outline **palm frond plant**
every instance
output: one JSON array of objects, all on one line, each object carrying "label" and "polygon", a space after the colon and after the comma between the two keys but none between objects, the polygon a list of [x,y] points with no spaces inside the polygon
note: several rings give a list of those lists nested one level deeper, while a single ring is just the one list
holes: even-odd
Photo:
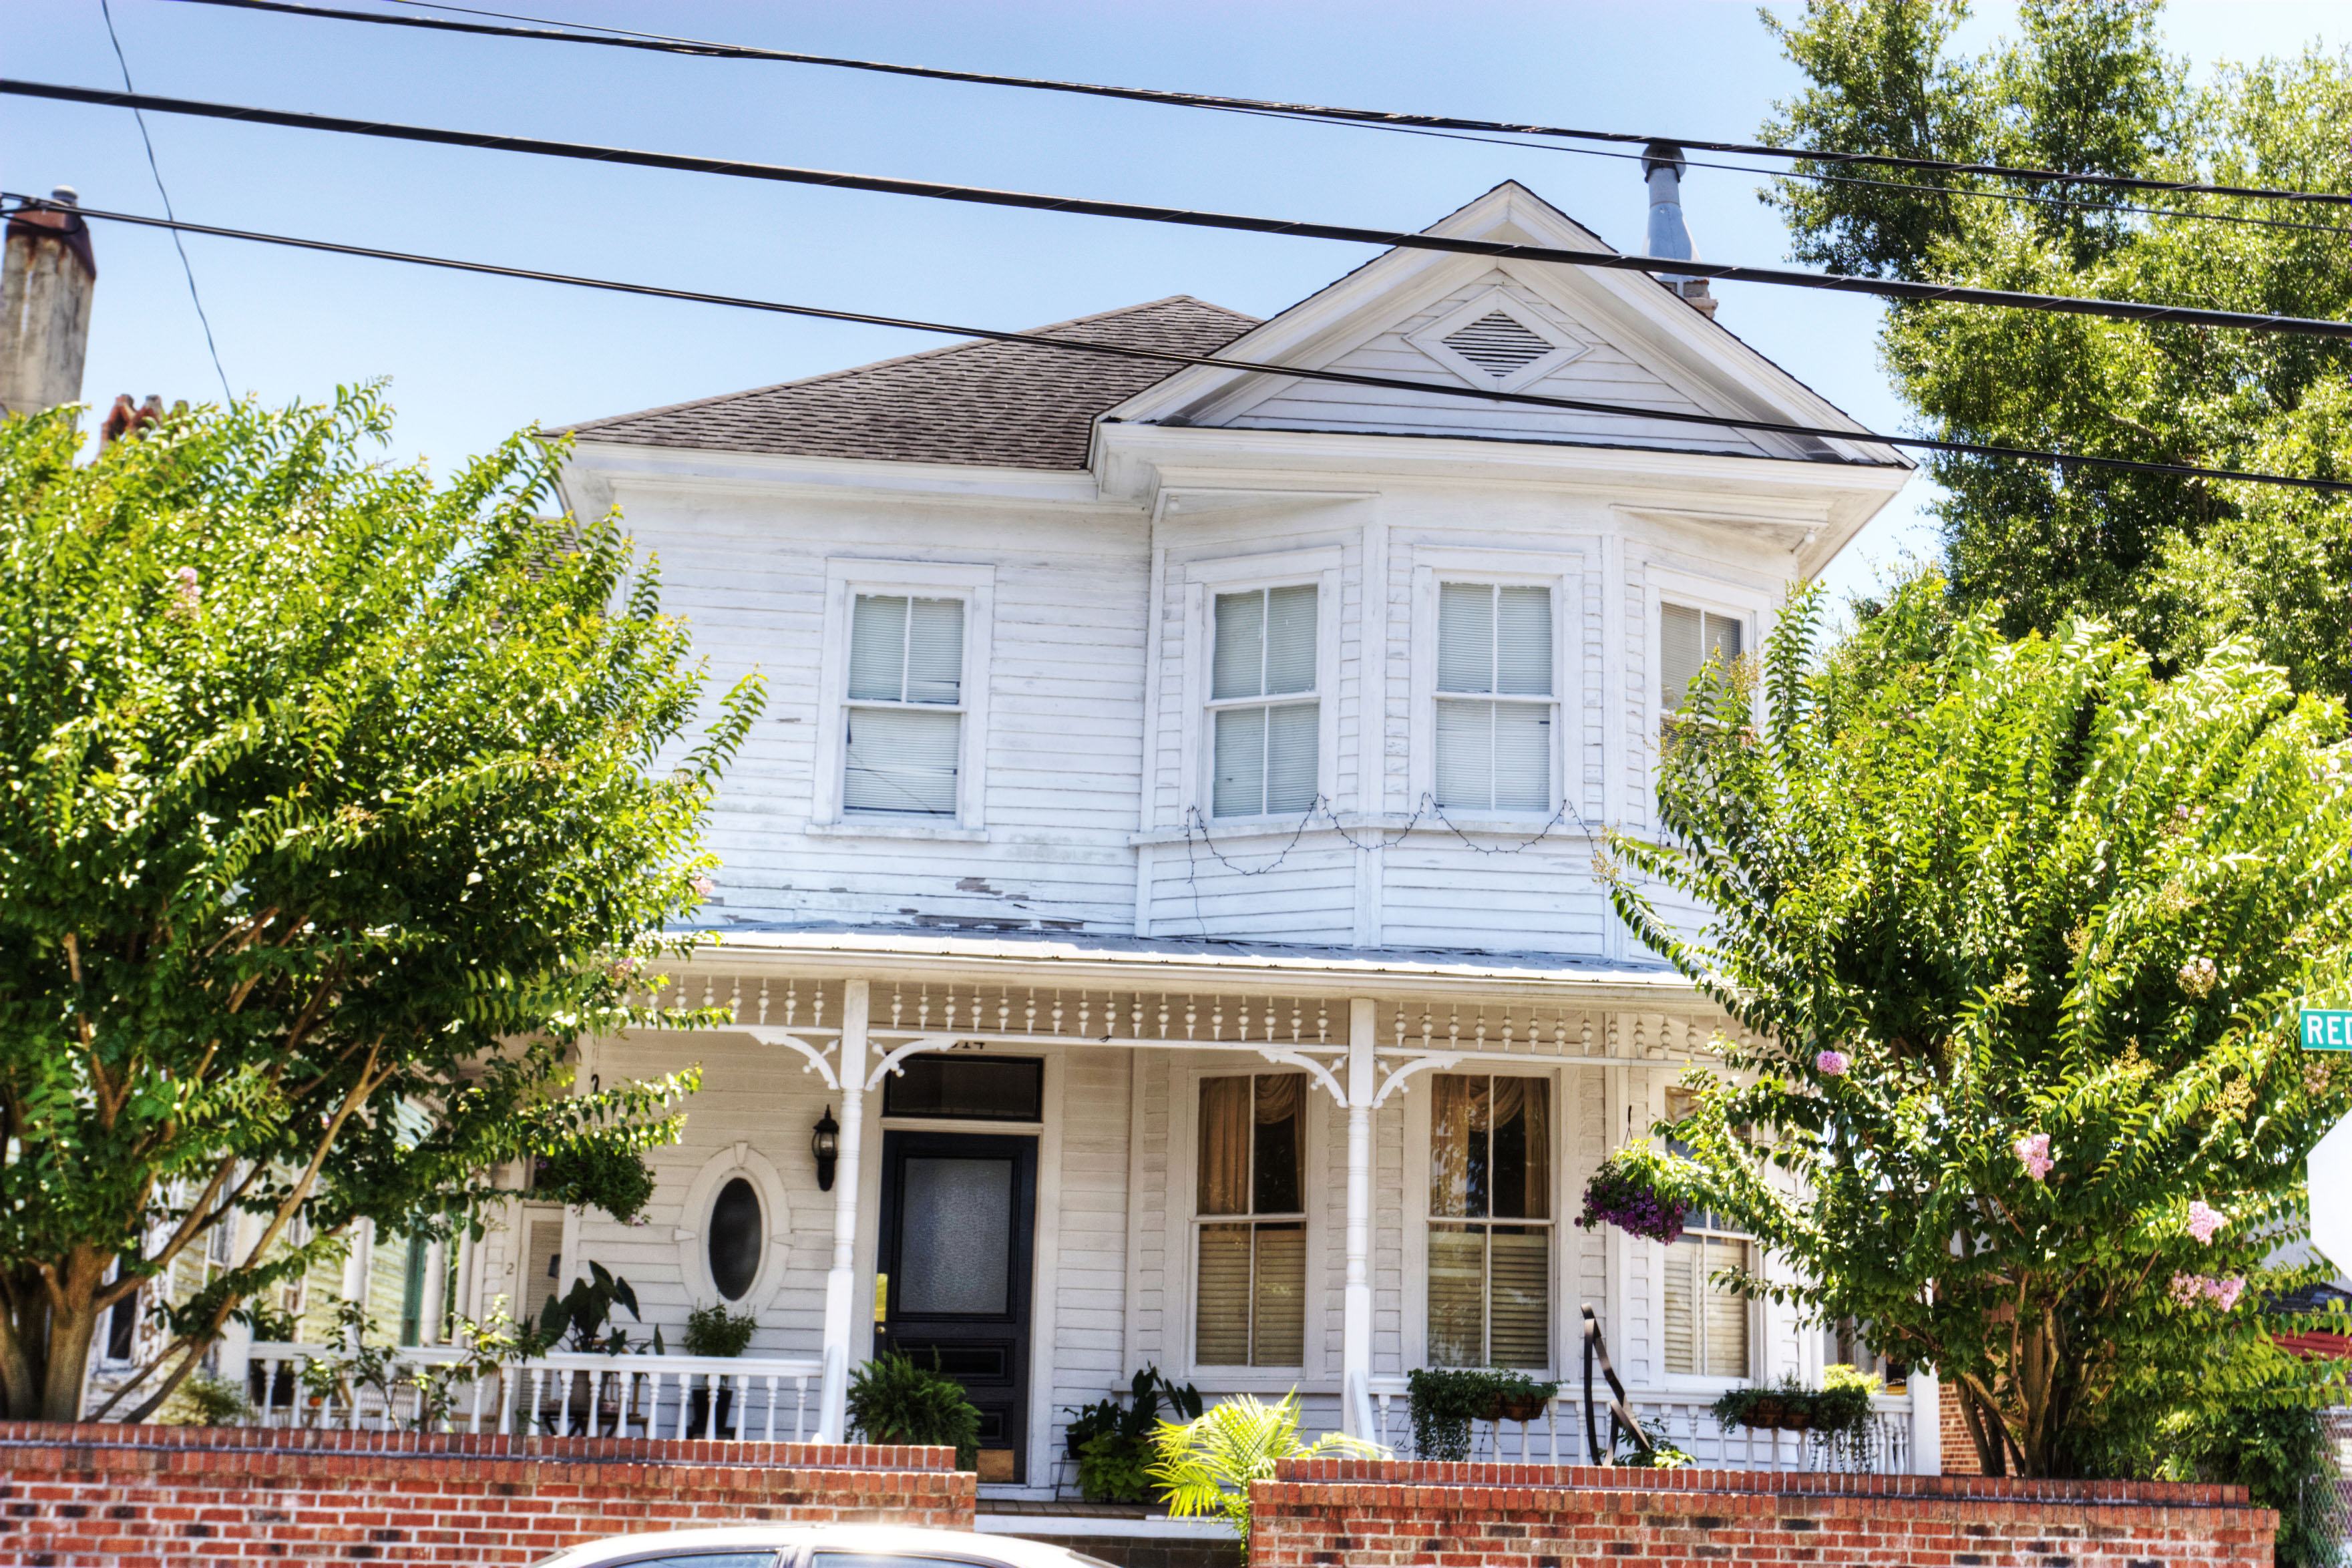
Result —
[{"label": "palm frond plant", "polygon": [[1367,1441],[1337,1433],[1301,1442],[1298,1397],[1295,1390],[1273,1405],[1244,1394],[1209,1408],[1188,1423],[1161,1422],[1154,1440],[1159,1458],[1148,1475],[1168,1502],[1171,1518],[1220,1516],[1236,1531],[1246,1555],[1251,1526],[1250,1488],[1255,1481],[1274,1479],[1280,1460],[1339,1456],[1385,1458],[1388,1450]]}]

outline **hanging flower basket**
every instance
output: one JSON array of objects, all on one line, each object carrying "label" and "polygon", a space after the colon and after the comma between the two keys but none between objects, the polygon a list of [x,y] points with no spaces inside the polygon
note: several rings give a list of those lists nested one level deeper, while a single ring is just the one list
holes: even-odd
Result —
[{"label": "hanging flower basket", "polygon": [[1612,1162],[1604,1163],[1589,1182],[1578,1226],[1588,1229],[1605,1222],[1631,1234],[1668,1245],[1680,1238],[1690,1205],[1686,1202],[1664,1196],[1643,1177]]},{"label": "hanging flower basket", "polygon": [[1740,1417],[1740,1424],[1752,1428],[1803,1432],[1811,1429],[1812,1423],[1810,1400],[1787,1400],[1768,1396],[1748,1402]]},{"label": "hanging flower basket", "polygon": [[1490,1422],[1508,1421],[1524,1424],[1541,1417],[1547,1402],[1543,1396],[1497,1394],[1488,1400],[1480,1412],[1479,1418]]}]

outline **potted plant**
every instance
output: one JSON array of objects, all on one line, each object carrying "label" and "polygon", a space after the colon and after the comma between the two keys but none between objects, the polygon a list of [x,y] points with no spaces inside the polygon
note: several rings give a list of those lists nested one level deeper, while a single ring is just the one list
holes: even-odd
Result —
[{"label": "potted plant", "polygon": [[[526,1347],[526,1353],[537,1353],[553,1344],[575,1352],[617,1355],[651,1350],[657,1354],[664,1351],[661,1331],[656,1327],[650,1342],[631,1341],[625,1329],[612,1325],[614,1308],[624,1308],[642,1322],[636,1295],[628,1282],[592,1260],[589,1279],[574,1281],[565,1295],[550,1299],[541,1310],[535,1344]],[[589,1432],[609,1415],[617,1433],[622,1415],[618,1388],[605,1392],[604,1379],[583,1371],[573,1373],[566,1408],[572,1434]]]},{"label": "potted plant", "polygon": [[1680,1238],[1690,1205],[1685,1201],[1662,1194],[1633,1161],[1640,1157],[1621,1151],[1607,1157],[1587,1184],[1582,1212],[1575,1223],[1587,1230],[1601,1224],[1612,1225],[1633,1235],[1669,1245]]},{"label": "potted plant", "polygon": [[1202,1412],[1202,1397],[1193,1385],[1175,1386],[1152,1365],[1149,1365],[1131,1378],[1129,1402],[1124,1408],[1112,1397],[1068,1412],[1072,1417],[1066,1433],[1066,1451],[1078,1467],[1078,1485],[1083,1500],[1094,1502],[1139,1502],[1151,1500],[1156,1493],[1148,1471],[1152,1461],[1151,1436],[1160,1424],[1163,1398],[1180,1421],[1197,1420]]},{"label": "potted plant", "polygon": [[890,1352],[868,1362],[853,1373],[846,1396],[849,1419],[868,1443],[953,1447],[959,1470],[973,1470],[978,1459],[980,1416],[960,1384],[940,1373],[935,1351],[931,1368],[923,1367],[904,1352]]},{"label": "potted plant", "polygon": [[[741,1355],[756,1332],[757,1320],[751,1311],[733,1312],[722,1302],[695,1308],[689,1314],[682,1342],[686,1354],[700,1357],[732,1358]],[[689,1395],[687,1435],[697,1437],[715,1429],[710,1421],[711,1389],[694,1389]],[[730,1424],[733,1390],[718,1378],[715,1431],[719,1437],[732,1439],[735,1431]]]},{"label": "potted plant", "polygon": [[1538,1417],[1559,1385],[1502,1368],[1415,1369],[1407,1377],[1416,1458],[1457,1462],[1469,1458],[1471,1422],[1478,1420],[1526,1422]]},{"label": "potted plant", "polygon": [[1811,1433],[1827,1452],[1849,1458],[1864,1459],[1871,1413],[1871,1397],[1878,1386],[1876,1377],[1843,1364],[1826,1369],[1822,1389],[1806,1389],[1793,1375],[1784,1377],[1780,1385],[1730,1390],[1713,1404],[1712,1411],[1723,1427]]}]

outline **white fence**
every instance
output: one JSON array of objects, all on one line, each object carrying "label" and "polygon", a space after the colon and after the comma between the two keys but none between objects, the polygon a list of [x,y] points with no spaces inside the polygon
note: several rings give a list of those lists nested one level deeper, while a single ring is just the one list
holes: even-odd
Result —
[{"label": "white fence", "polygon": [[[1638,1391],[1626,1402],[1653,1440],[1673,1444],[1701,1467],[1784,1471],[1863,1469],[1884,1474],[1907,1474],[1911,1468],[1911,1401],[1907,1395],[1874,1396],[1871,1420],[1860,1442],[1835,1453],[1803,1434],[1738,1428],[1727,1431],[1710,1411],[1711,1401],[1645,1394]],[[1556,1397],[1547,1403],[1541,1415],[1529,1421],[1472,1422],[1469,1458],[1475,1461],[1544,1464],[1590,1464],[1581,1398]],[[1370,1385],[1377,1440],[1402,1457],[1411,1455],[1412,1433],[1407,1386],[1402,1378],[1373,1378]],[[1594,1430],[1606,1447],[1612,1436],[1606,1404],[1598,1403],[1593,1412]]]},{"label": "white fence", "polygon": [[347,1352],[323,1343],[257,1342],[247,1352],[251,1425],[366,1430],[413,1430],[806,1441],[819,1426],[823,1365],[816,1358],[735,1358],[557,1352],[483,1370],[459,1347],[408,1347],[386,1352],[373,1366]]}]

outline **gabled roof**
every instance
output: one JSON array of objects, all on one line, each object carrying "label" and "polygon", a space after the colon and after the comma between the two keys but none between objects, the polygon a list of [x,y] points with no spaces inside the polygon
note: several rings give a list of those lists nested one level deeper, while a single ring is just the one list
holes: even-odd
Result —
[{"label": "gabled roof", "polygon": [[[761,454],[1058,469],[1084,469],[1095,417],[1170,374],[1166,363],[1067,353],[1029,344],[979,340],[779,384],[584,422],[568,427],[583,440]],[[1195,353],[1211,353],[1258,323],[1255,318],[1181,294],[1034,330],[1038,333]]]},{"label": "gabled roof", "polygon": [[[1868,430],[1654,277],[1639,272],[1400,247],[1388,250],[1255,327],[1223,352],[1236,360],[1387,377],[1443,387],[1522,392],[1683,415],[1715,414],[1865,434]],[[1664,449],[1888,467],[1907,472],[1910,465],[1893,449],[1864,440],[1829,442],[1640,416],[1554,411],[1449,395],[1345,385],[1218,367],[1191,367],[1157,380],[1109,412],[1108,419],[1126,423],[1355,433]],[[1427,235],[1580,250],[1611,250],[1603,239],[1516,182],[1507,181],[1423,230]],[[1498,330],[1516,339],[1528,357],[1482,368],[1454,348]]]}]

